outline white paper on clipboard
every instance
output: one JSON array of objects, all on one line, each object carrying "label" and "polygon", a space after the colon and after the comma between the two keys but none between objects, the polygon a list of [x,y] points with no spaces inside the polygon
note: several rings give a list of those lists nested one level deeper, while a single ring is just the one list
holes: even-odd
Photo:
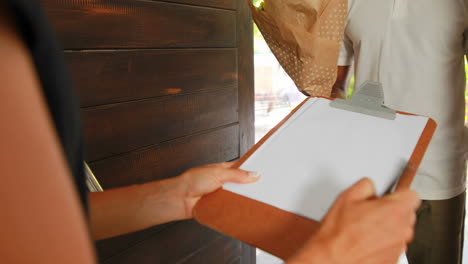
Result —
[{"label": "white paper on clipboard", "polygon": [[338,195],[344,190],[363,177],[368,177],[373,180],[378,195],[382,195],[398,179],[411,156],[428,121],[426,117],[397,114],[395,121],[329,107],[330,100],[322,98],[311,98],[241,165],[241,169],[260,172],[261,177],[258,182],[246,185],[229,183],[224,185],[224,189],[299,215],[318,221],[322,219]]}]

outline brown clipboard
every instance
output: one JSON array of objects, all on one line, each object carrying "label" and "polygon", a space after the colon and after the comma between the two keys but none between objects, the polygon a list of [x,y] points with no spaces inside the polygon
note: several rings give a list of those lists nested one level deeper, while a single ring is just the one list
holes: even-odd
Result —
[{"label": "brown clipboard", "polygon": [[[202,198],[196,205],[194,209],[194,218],[200,223],[220,232],[247,243],[285,260],[289,258],[308,241],[320,227],[320,223],[278,208],[223,189],[220,189]],[[398,182],[396,189],[402,189],[409,188],[437,126],[434,120],[429,118],[406,167]],[[310,97],[305,100],[280,122],[244,155],[235,163],[234,167],[238,168],[303,105],[309,100],[316,97]],[[398,114],[413,115],[411,114],[397,111]],[[319,97],[331,100],[331,98]]]}]

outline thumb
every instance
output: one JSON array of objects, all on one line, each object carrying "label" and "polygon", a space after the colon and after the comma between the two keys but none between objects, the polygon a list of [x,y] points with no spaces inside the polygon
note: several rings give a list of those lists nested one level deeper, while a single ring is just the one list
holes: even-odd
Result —
[{"label": "thumb", "polygon": [[357,182],[352,186],[350,188],[343,192],[343,197],[346,201],[347,202],[351,202],[365,200],[376,197],[375,196],[375,188],[373,182],[368,178],[363,178]]},{"label": "thumb", "polygon": [[259,178],[260,176],[258,172],[254,172],[237,169],[221,169],[218,178],[222,185],[223,184],[227,182],[242,183],[249,183],[256,182]]}]

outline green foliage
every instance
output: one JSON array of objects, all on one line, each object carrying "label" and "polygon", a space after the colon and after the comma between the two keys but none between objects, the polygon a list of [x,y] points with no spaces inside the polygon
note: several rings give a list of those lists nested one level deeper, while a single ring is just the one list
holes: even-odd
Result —
[{"label": "green foliage", "polygon": [[[468,65],[465,59],[465,68],[466,80],[468,80]],[[465,110],[465,124],[468,124],[468,106]],[[468,102],[468,90],[466,87],[465,90],[465,102]]]},{"label": "green foliage", "polygon": [[[256,24],[254,22],[254,29],[253,27],[254,34],[254,38],[263,38],[263,37]],[[260,7],[260,3],[264,1],[265,0],[253,0],[253,2],[254,6],[259,7]]]},{"label": "green foliage", "polygon": [[[468,64],[465,59],[465,69],[466,79],[468,82]],[[468,89],[465,89],[465,98],[468,103]],[[468,109],[467,110],[468,112]]]},{"label": "green foliage", "polygon": [[263,2],[263,0],[254,0],[252,1],[255,6],[258,7],[259,7],[261,2]]},{"label": "green foliage", "polygon": [[355,88],[355,78],[354,73],[351,77],[348,88],[347,93],[347,99],[350,99],[354,92]]},{"label": "green foliage", "polygon": [[260,31],[255,23],[253,24],[254,38],[258,38],[262,39],[263,37]]},{"label": "green foliage", "polygon": [[466,80],[468,80],[468,64],[466,60],[465,61],[465,68]]}]

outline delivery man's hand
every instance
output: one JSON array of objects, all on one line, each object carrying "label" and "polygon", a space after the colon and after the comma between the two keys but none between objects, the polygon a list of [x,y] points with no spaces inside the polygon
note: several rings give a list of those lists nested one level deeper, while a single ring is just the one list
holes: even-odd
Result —
[{"label": "delivery man's hand", "polygon": [[397,263],[399,257],[405,250],[407,245],[413,237],[413,230],[416,219],[415,211],[420,206],[420,201],[416,193],[410,190],[398,191],[390,195],[380,198],[375,198],[375,192],[372,182],[368,179],[363,179],[341,194],[325,217],[317,234],[290,260],[288,264],[312,263],[371,264],[387,264]]}]

